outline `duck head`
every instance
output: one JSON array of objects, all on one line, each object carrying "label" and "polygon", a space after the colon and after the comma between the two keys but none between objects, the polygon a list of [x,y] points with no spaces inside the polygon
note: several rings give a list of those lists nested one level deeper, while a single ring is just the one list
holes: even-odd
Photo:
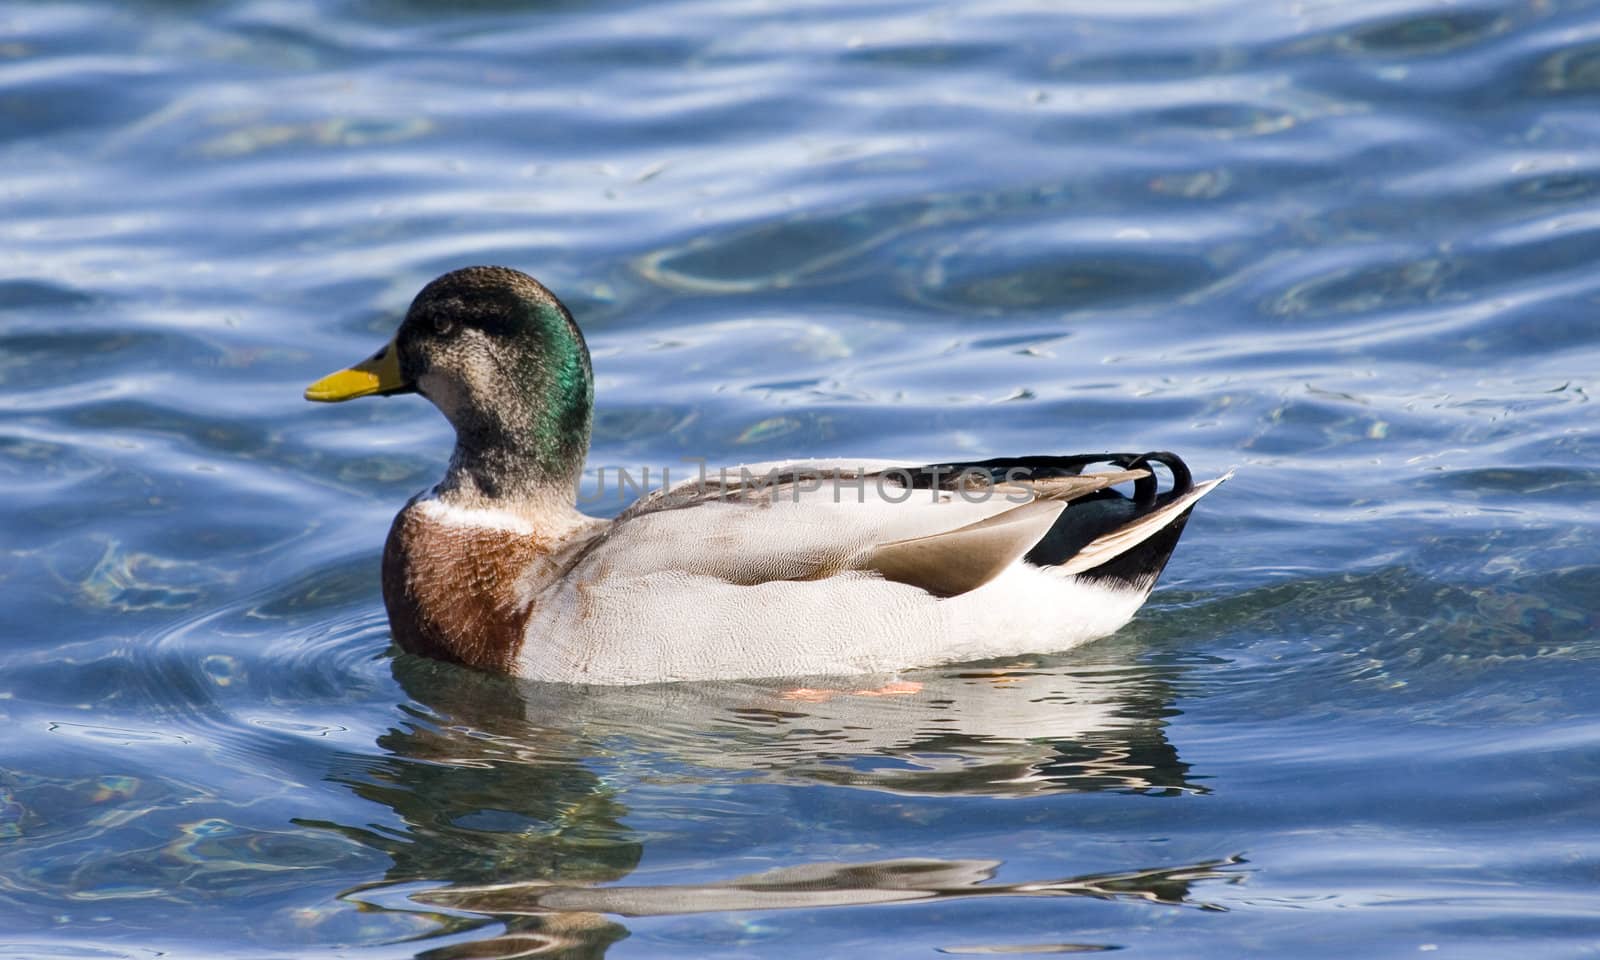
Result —
[{"label": "duck head", "polygon": [[365,396],[420,393],[438,407],[455,428],[456,444],[439,496],[467,504],[514,506],[520,501],[543,501],[557,494],[571,504],[589,445],[593,404],[592,370],[585,341],[566,307],[536,279],[510,268],[484,266],[459,269],[433,280],[416,296],[394,338],[367,360],[318,380],[304,391],[308,401],[337,402]]}]

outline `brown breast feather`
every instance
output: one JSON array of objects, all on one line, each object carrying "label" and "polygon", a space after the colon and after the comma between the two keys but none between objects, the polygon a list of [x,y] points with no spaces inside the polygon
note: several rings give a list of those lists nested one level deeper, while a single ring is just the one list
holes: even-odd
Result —
[{"label": "brown breast feather", "polygon": [[538,536],[509,530],[448,524],[412,504],[395,517],[384,549],[382,587],[394,640],[406,651],[492,670],[509,672],[523,643],[525,627],[532,613],[532,603],[518,598],[517,585],[531,567],[545,561],[550,546]]}]

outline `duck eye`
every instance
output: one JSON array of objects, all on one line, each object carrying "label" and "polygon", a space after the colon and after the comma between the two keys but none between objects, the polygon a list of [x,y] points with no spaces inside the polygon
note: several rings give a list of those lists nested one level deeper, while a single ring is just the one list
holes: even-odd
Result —
[{"label": "duck eye", "polygon": [[447,336],[453,333],[456,329],[456,325],[453,319],[445,316],[435,316],[432,323],[435,334],[441,336]]}]

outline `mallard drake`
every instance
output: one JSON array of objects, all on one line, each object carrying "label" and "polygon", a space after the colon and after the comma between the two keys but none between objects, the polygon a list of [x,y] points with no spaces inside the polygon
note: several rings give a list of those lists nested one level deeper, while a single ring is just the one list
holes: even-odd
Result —
[{"label": "mallard drake", "polygon": [[[418,293],[393,339],[370,358],[307,387],[306,399],[327,402],[417,392],[434,403],[455,428],[456,444],[442,480],[407,503],[394,520],[383,553],[382,588],[394,638],[407,651],[543,681],[618,684],[693,680],[893,673],[907,668],[1067,648],[1114,631],[1132,618],[1166,564],[1196,501],[1227,477],[1196,484],[1180,458],[1164,452],[1022,457],[936,464],[851,461],[764,463],[702,475],[641,497],[612,520],[588,517],[575,506],[591,433],[594,382],[585,340],[567,308],[535,278],[505,267],[469,267],[440,276]],[[1155,465],[1172,476],[1161,490]]]}]

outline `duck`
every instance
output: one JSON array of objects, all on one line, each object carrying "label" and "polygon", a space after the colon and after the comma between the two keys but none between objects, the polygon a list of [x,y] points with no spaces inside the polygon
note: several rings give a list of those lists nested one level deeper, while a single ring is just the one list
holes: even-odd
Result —
[{"label": "duck", "polygon": [[1039,455],[927,464],[889,460],[792,460],[708,470],[645,494],[611,518],[592,517],[577,508],[593,425],[594,377],[586,341],[567,306],[534,277],[506,266],[473,266],[445,273],[419,291],[391,340],[366,360],[315,381],[303,395],[318,403],[419,393],[454,427],[455,443],[441,480],[406,503],[391,525],[382,553],[381,587],[393,639],[402,651],[541,682],[602,685],[897,674],[917,668],[1065,650],[1116,631],[1132,619],[1167,564],[1195,504],[1231,474],[1196,484],[1186,463],[1170,452]]}]

